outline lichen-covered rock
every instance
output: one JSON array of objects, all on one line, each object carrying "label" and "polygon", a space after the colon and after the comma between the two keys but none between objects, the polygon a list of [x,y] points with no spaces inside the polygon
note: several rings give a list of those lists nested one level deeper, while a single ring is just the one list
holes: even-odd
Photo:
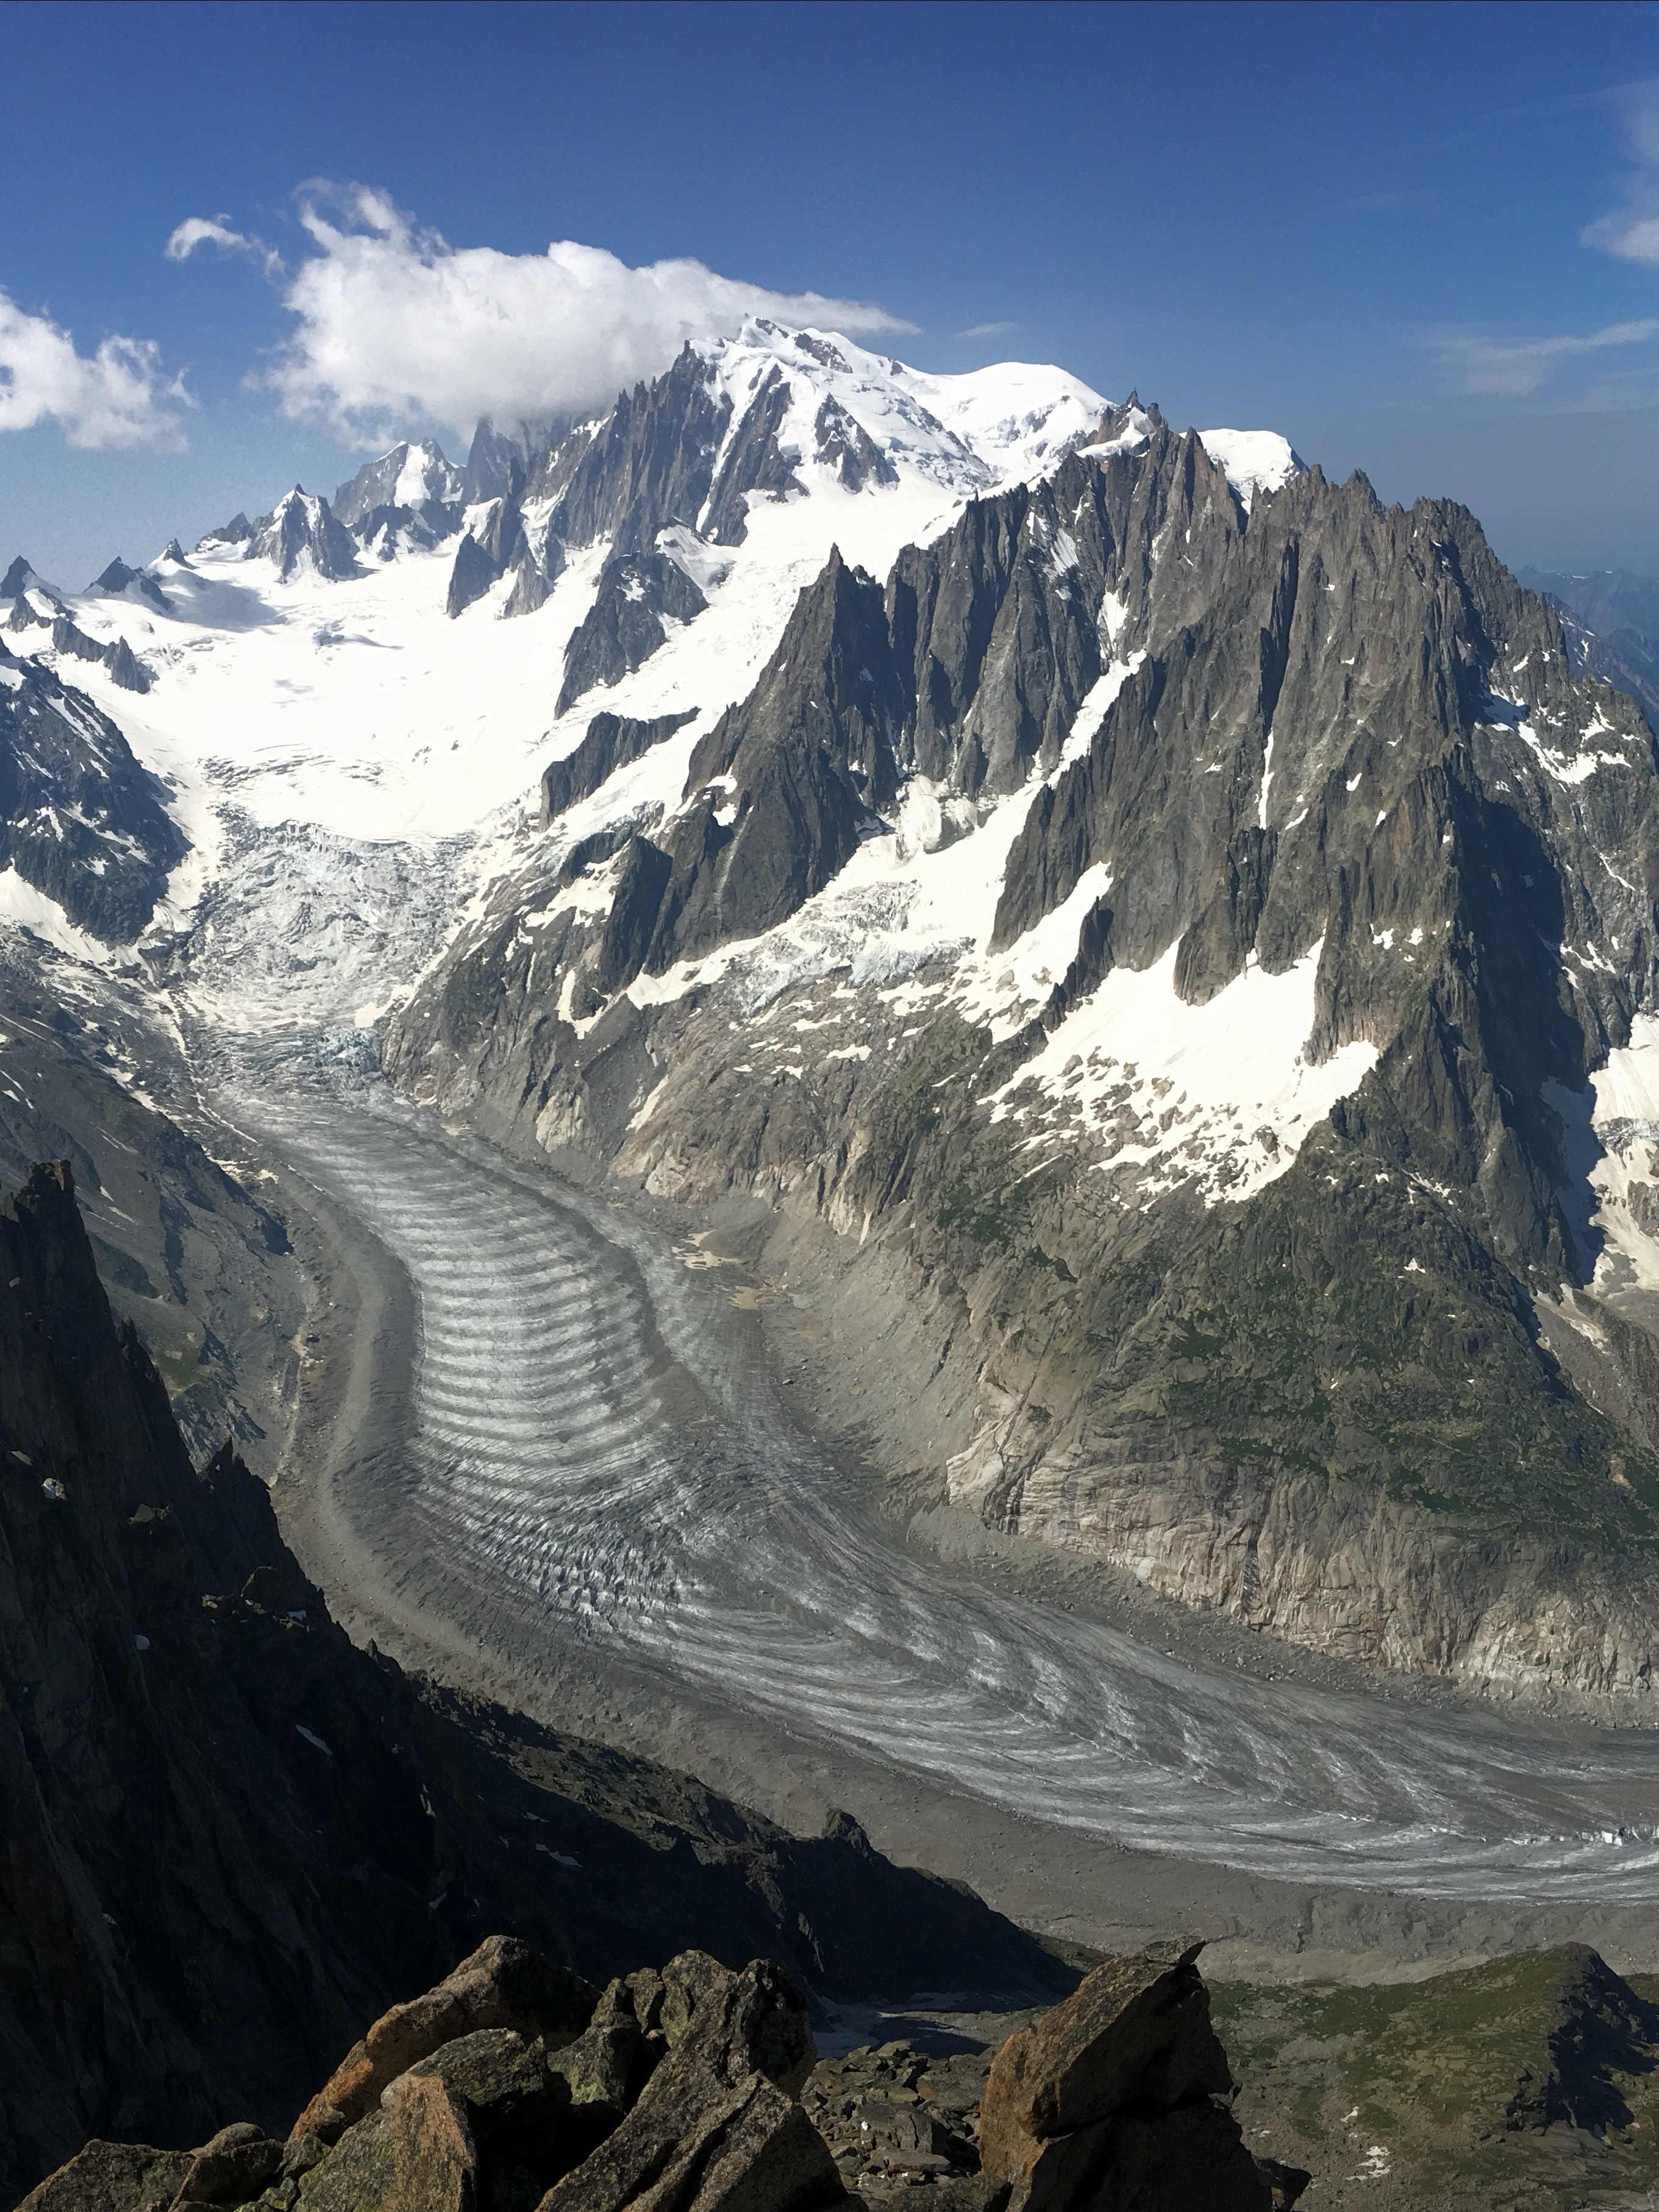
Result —
[{"label": "lichen-covered rock", "polygon": [[478,2198],[477,2151],[463,2106],[438,2077],[409,2073],[388,2084],[378,2109],[346,2131],[325,2160],[301,2184],[298,2203],[303,2212],[475,2212]]},{"label": "lichen-covered rock", "polygon": [[563,2085],[550,2073],[544,2048],[513,2029],[482,2029],[454,2039],[412,2066],[402,2079],[437,2079],[464,2109],[480,2154],[551,2135],[571,2100]]},{"label": "lichen-covered rock", "polygon": [[980,2115],[979,2155],[986,2178],[1009,2185],[1009,2212],[1084,2212],[1118,2205],[1147,2212],[1182,2212],[1201,2202],[1210,2212],[1270,2212],[1271,2191],[1223,2101],[1233,2086],[1224,2052],[1210,2023],[1208,1996],[1195,1964],[1199,1947],[1167,1944],[1102,1963],[1069,1999],[1009,2039],[991,2064]]},{"label": "lichen-covered rock", "polygon": [[637,2129],[628,2124],[542,2199],[542,2212],[619,2212],[634,2206],[645,2212],[735,2212],[739,2205],[763,2212],[806,2212],[839,2202],[845,2194],[833,2159],[801,2107],[758,2071],[728,2087],[711,2069],[693,2069],[675,2083],[685,2101],[651,2112]]},{"label": "lichen-covered rock", "polygon": [[241,2205],[254,2200],[283,2168],[285,2146],[248,2122],[225,2126],[195,2154],[175,2198],[176,2212],[192,2205]]},{"label": "lichen-covered rock", "polygon": [[748,2203],[769,2212],[796,2212],[837,2201],[845,2192],[831,2154],[794,2097],[815,2057],[804,1995],[785,1968],[762,1960],[734,1975],[698,1953],[673,1960],[662,1975],[665,2014],[672,2009],[678,2032],[673,2045],[620,2126],[544,2199],[544,2212],[614,2212],[637,2203],[678,2212]]},{"label": "lichen-covered rock", "polygon": [[1107,1961],[1088,1976],[1071,1996],[1007,2039],[992,2063],[985,2094],[981,2122],[982,2154],[987,2160],[1013,2136],[1051,2137],[1081,2128],[1131,2106],[1162,2111],[1194,2098],[1228,2094],[1233,2086],[1224,2051],[1210,2023],[1207,1994],[1195,1963],[1200,1947],[1166,1944]]},{"label": "lichen-covered rock", "polygon": [[192,2153],[160,2149],[149,2146],[95,2140],[27,2194],[17,2212],[167,2212],[192,2163]]},{"label": "lichen-covered rock", "polygon": [[[653,2024],[659,2027],[668,2047],[675,2045],[699,2018],[706,2017],[711,2008],[734,1997],[741,1981],[708,1954],[692,1950],[678,1954],[661,1971],[662,2001]],[[753,2061],[759,2069],[782,2079],[759,2054]],[[793,2031],[795,2015],[785,2008],[778,2016],[789,2020],[790,2034]],[[791,2055],[784,2072],[796,2063]]]},{"label": "lichen-covered rock", "polygon": [[293,2134],[314,2133],[331,2142],[369,2112],[386,2085],[442,2046],[484,2028],[509,2028],[559,2046],[577,2036],[591,2017],[597,1996],[591,1984],[510,1936],[491,1936],[431,1990],[382,2014],[296,2121]]},{"label": "lichen-covered rock", "polygon": [[602,1996],[588,2027],[550,2061],[551,2071],[567,2084],[570,2100],[576,2106],[601,2109],[613,2114],[613,2124],[631,2106],[667,2045],[660,2033],[645,2034],[631,2008],[631,1995],[625,1983],[613,1982]]}]

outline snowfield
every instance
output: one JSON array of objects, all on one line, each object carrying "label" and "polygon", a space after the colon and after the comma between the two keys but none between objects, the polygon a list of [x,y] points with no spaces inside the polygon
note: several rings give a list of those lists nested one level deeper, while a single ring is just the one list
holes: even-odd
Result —
[{"label": "snowfield", "polygon": [[[880,579],[905,544],[932,542],[974,497],[1042,476],[1100,424],[1108,403],[1063,370],[1015,362],[961,376],[931,376],[827,334],[758,323],[704,350],[714,386],[731,401],[728,443],[768,378],[788,386],[779,443],[797,452],[797,495],[751,495],[742,544],[710,545],[687,524],[661,532],[658,545],[700,586],[709,605],[632,672],[555,715],[567,642],[592,608],[609,544],[577,549],[534,614],[503,621],[510,574],[453,620],[444,611],[456,541],[361,561],[359,574],[332,580],[302,557],[285,580],[274,559],[211,538],[186,556],[174,545],[120,591],[31,594],[41,612],[64,611],[98,644],[125,637],[156,680],[146,696],[122,690],[99,663],[65,665],[161,777],[192,847],[145,940],[171,950],[184,1010],[219,1035],[248,1036],[369,1024],[406,995],[454,932],[483,918],[500,883],[608,824],[657,820],[677,811],[697,739],[751,686],[832,548]],[[1028,1127],[1033,1146],[1084,1120],[1117,1127],[1125,1164],[1179,1152],[1211,1194],[1241,1195],[1288,1165],[1306,1128],[1363,1073],[1369,1048],[1352,1048],[1315,1072],[1302,1065],[1317,950],[1285,978],[1247,977],[1209,1008],[1183,1007],[1165,970],[1113,977],[1067,1019],[997,1109]],[[1004,1037],[1039,1009],[1076,954],[1077,928],[1101,887],[1089,884],[1017,945],[993,958],[987,949],[1007,855],[1037,787],[975,804],[914,777],[885,836],[870,838],[833,884],[781,929],[630,987],[636,1002],[661,1001],[729,972],[757,1007],[796,982],[847,966],[852,981],[905,994],[902,1007],[950,1003]],[[575,749],[599,710],[643,719],[688,712],[693,719],[545,831],[536,826],[541,770]],[[1298,465],[1289,445],[1273,433],[1202,433],[1246,502]],[[377,467],[395,499],[452,495],[460,478],[433,447],[395,447]],[[864,434],[891,478],[851,488],[820,449],[824,410],[837,409]],[[25,924],[65,951],[107,960],[36,892],[0,878],[0,920]],[[1116,661],[1081,705],[1064,757],[1083,752],[1139,653]],[[522,916],[526,931],[609,890],[602,872]],[[1150,418],[1131,407],[1110,445],[1144,443]],[[1244,1090],[1229,1087],[1245,1035],[1253,1045]],[[1114,635],[1124,613],[1107,603],[1101,633]],[[1131,1102],[1119,1070],[1138,1067]]]}]

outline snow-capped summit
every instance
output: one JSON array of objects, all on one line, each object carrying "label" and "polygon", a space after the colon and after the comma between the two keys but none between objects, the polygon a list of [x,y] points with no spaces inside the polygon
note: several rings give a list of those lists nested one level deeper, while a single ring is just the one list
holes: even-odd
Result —
[{"label": "snow-capped summit", "polygon": [[88,588],[90,592],[142,600],[161,612],[170,611],[170,604],[158,580],[146,570],[132,568],[118,555]]},{"label": "snow-capped summit", "polygon": [[1095,425],[1107,403],[1079,380],[1052,366],[1009,362],[959,375],[933,375],[867,350],[837,334],[811,329],[791,332],[765,318],[749,319],[735,338],[718,342],[706,349],[713,384],[732,400],[735,420],[742,414],[741,404],[774,376],[786,384],[790,397],[778,420],[778,443],[796,454],[797,467],[826,466],[845,483],[836,442],[840,418],[850,418],[893,471],[915,474],[952,489],[979,492],[1040,471]]},{"label": "snow-capped summit", "polygon": [[378,508],[394,508],[419,511],[430,506],[449,507],[460,503],[464,471],[448,461],[436,443],[427,441],[418,443],[401,442],[362,468],[338,489],[332,506],[337,520],[350,529],[363,524]]},{"label": "snow-capped summit", "polygon": [[269,515],[254,523],[243,558],[271,560],[284,583],[301,573],[310,573],[332,580],[340,580],[357,572],[356,547],[351,538],[335,518],[326,498],[308,493],[297,483]]},{"label": "snow-capped summit", "polygon": [[1286,438],[1272,431],[1243,431],[1224,428],[1200,432],[1207,454],[1223,468],[1247,510],[1258,493],[1275,491],[1304,465]]},{"label": "snow-capped summit", "polygon": [[0,599],[15,599],[33,596],[44,605],[60,609],[63,605],[63,595],[57,587],[48,583],[37,574],[25,556],[20,554],[15,557],[0,582]]}]

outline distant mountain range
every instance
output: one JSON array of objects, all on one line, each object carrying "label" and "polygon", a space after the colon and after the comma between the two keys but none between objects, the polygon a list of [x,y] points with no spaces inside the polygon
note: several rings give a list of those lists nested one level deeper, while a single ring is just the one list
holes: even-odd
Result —
[{"label": "distant mountain range", "polygon": [[1641,700],[1650,720],[1659,720],[1659,581],[1619,568],[1583,573],[1547,572],[1523,567],[1519,578],[1526,587],[1549,597],[1571,619],[1563,625],[1570,642],[1586,670]]}]

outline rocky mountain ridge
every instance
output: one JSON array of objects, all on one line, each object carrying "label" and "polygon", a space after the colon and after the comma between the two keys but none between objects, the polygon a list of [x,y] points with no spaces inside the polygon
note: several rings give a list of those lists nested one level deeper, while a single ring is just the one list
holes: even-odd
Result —
[{"label": "rocky mountain ridge", "polygon": [[514,1940],[493,1937],[435,1988],[378,2018],[281,2138],[234,2123],[194,2152],[95,2141],[28,2195],[25,2212],[131,2212],[149,2203],[257,2204],[265,2212],[424,2204],[455,2212],[474,2203],[539,2205],[547,2212],[619,2212],[633,2203],[700,2212],[740,2204],[769,2212],[927,2203],[944,2212],[1082,2212],[1103,2203],[1175,2206],[1203,2198],[1223,2212],[1266,2212],[1296,2203],[1308,2173],[1250,2155],[1228,2106],[1235,2087],[1190,1950],[1170,1945],[1101,1966],[1066,2002],[1017,2031],[973,2070],[929,2066],[900,2045],[818,2066],[804,1993],[786,1968],[763,1958],[735,1973],[697,1950],[613,1980],[601,1994]]},{"label": "rocky mountain ridge", "polygon": [[[60,908],[70,925],[106,943],[130,943],[149,922],[188,843],[166,811],[158,780],[137,760],[119,728],[89,700],[34,657],[19,658],[0,641],[0,853],[9,872]],[[73,623],[53,623],[52,641],[58,653],[84,659],[88,644]],[[124,645],[107,665],[112,683],[134,689]]]},{"label": "rocky mountain ridge", "polygon": [[[1618,1364],[1646,1358],[1623,1321],[1600,1380],[1603,1300],[1587,1306],[1607,1197],[1573,1181],[1594,1067],[1631,1046],[1652,990],[1654,740],[1632,702],[1574,674],[1558,619],[1504,574],[1464,511],[1426,501],[1407,514],[1307,470],[1245,503],[1201,442],[1149,419],[1144,433],[967,508],[944,537],[900,556],[883,586],[831,554],[751,692],[691,748],[684,798],[652,826],[585,809],[548,855],[501,886],[388,1033],[393,1078],[529,1142],[582,1145],[657,1192],[696,1202],[745,1185],[890,1249],[971,1377],[982,1421],[948,1468],[948,1495],[999,1525],[1100,1552],[1168,1591],[1313,1642],[1485,1683],[1640,1695],[1650,1668],[1649,1520],[1659,1493],[1644,1436],[1600,1408],[1631,1399]],[[910,806],[935,854],[986,841],[973,936],[918,933]],[[1230,1000],[1257,1000],[1260,1127],[1180,1079],[1226,1033]],[[1558,1639],[1559,1607],[1600,1582],[1593,1629]],[[1390,1560],[1350,1553],[1351,1516],[1371,1521]],[[1296,1383],[1263,1387],[1295,1344]],[[1508,1559],[1482,1553],[1480,1532],[1503,1527]],[[1308,1098],[1287,1145],[1284,1094]]]},{"label": "rocky mountain ridge", "polygon": [[1562,615],[1564,635],[1578,666],[1639,700],[1651,721],[1659,720],[1659,584],[1625,569],[1577,574],[1522,568],[1520,582],[1549,599]]},{"label": "rocky mountain ridge", "polygon": [[[142,641],[158,682],[129,718],[174,778],[210,890],[163,963],[197,1019],[238,1018],[214,977],[236,945],[276,998],[260,1020],[383,1021],[385,1066],[412,1091],[533,1151],[569,1146],[687,1206],[741,1190],[887,1264],[909,1306],[901,1359],[931,1381],[889,1401],[877,1445],[992,1524],[1102,1555],[1169,1594],[1320,1645],[1504,1689],[1644,1698],[1655,1467],[1647,1418],[1650,1083],[1653,740],[1631,701],[1586,678],[1569,625],[1508,578],[1462,509],[1384,509],[1361,477],[1338,487],[1262,433],[1176,434],[1135,397],[1114,409],[1052,371],[930,380],[827,335],[759,326],[681,359],[595,422],[479,431],[458,529],[433,544],[382,528],[379,561],[318,501],[283,509],[307,554],[242,527],[153,568],[167,600]],[[432,455],[398,447],[341,494],[352,510],[403,483],[451,490]],[[207,733],[242,702],[259,718],[233,759]]]},{"label": "rocky mountain ridge", "polygon": [[11,1932],[0,1993],[0,2044],[6,2054],[5,2178],[21,2191],[87,2134],[164,2130],[174,2142],[209,2132],[237,2110],[284,2124],[365,2012],[442,1972],[495,1923],[521,1928],[570,1968],[608,1974],[622,1949],[700,1942],[733,1957],[777,1949],[826,1994],[981,1974],[991,1984],[1055,1982],[1057,1962],[967,1893],[882,1860],[845,1819],[820,1840],[798,1840],[676,1776],[414,1685],[389,1662],[353,1649],[281,1540],[266,1491],[227,1445],[198,1474],[184,1449],[156,1370],[133,1331],[113,1326],[64,1163],[37,1170],[0,1218],[9,1288],[0,1292],[0,1686],[7,1717],[1,1914]]}]

